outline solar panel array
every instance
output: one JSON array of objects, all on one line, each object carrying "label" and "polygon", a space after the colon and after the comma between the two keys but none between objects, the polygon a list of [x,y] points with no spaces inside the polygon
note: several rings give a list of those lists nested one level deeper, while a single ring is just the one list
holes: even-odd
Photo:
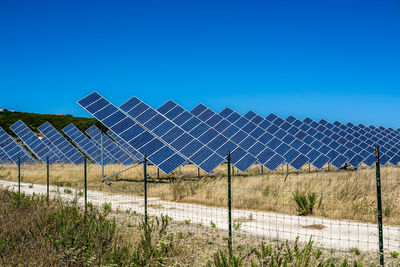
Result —
[{"label": "solar panel array", "polygon": [[19,159],[21,164],[26,163],[36,163],[36,161],[24,147],[16,141],[15,140],[15,139],[8,135],[4,129],[0,127],[0,148],[4,151],[14,164],[18,164]]},{"label": "solar panel array", "polygon": [[242,116],[228,107],[218,114],[201,104],[189,112],[171,100],[155,110],[136,97],[130,99],[118,108],[95,92],[77,102],[94,116],[111,129],[110,134],[124,150],[135,149],[142,156],[145,144],[149,155],[161,149],[169,152],[159,156],[154,164],[158,166],[172,156],[178,160],[162,171],[169,173],[183,163],[193,163],[208,173],[214,171],[216,167],[224,162],[228,150],[232,153],[233,165],[241,171],[247,170],[256,164],[261,164],[273,171],[284,163],[289,164],[296,169],[301,169],[308,163],[319,169],[329,164],[339,168],[347,164],[357,167],[362,163],[370,166],[375,162],[374,145],[381,145],[381,164],[390,163],[396,165],[400,162],[400,131],[389,128],[347,124],[343,124],[339,122],[330,123],[325,120],[316,122],[308,118],[302,121],[292,116],[285,119],[271,113],[265,118],[251,111]]},{"label": "solar panel array", "polygon": [[131,164],[135,162],[135,160],[130,156],[120,147],[110,139],[107,135],[103,134],[103,137],[101,137],[101,130],[99,129],[94,125],[93,125],[85,131],[91,138],[93,140],[97,143],[97,145],[101,147],[101,143],[103,142],[103,149],[109,153],[109,154],[114,156],[119,163],[127,165]]},{"label": "solar panel array", "polygon": [[71,123],[61,130],[74,142],[74,144],[82,151],[93,161],[98,164],[107,164],[118,163],[118,161],[111,155],[106,151],[103,151],[103,159],[102,156],[102,152],[99,146],[94,141],[90,139],[86,136],[75,126]]},{"label": "solar panel array", "polygon": [[[201,104],[189,111],[170,100],[158,108],[154,109],[136,97],[131,98],[118,108],[95,91],[77,102],[87,111],[108,128],[107,133],[102,135],[100,129],[93,125],[85,131],[87,136],[72,124],[64,128],[63,132],[72,140],[72,144],[47,121],[38,128],[44,136],[41,140],[20,120],[13,124],[10,128],[24,143],[40,161],[45,162],[48,156],[51,163],[60,162],[82,164],[84,157],[78,148],[97,164],[102,164],[102,147],[103,149],[103,164],[118,163],[128,165],[141,160],[145,154],[149,162],[168,175],[183,164],[193,164],[207,173],[213,172],[226,161],[227,152],[231,151],[231,164],[243,172],[260,164],[273,171],[283,164],[288,164],[299,171],[306,164],[310,164],[319,169],[323,168],[328,164],[340,168],[347,164],[357,167],[363,164],[370,166],[375,163],[374,146],[379,144],[381,153],[381,164],[399,165],[400,161],[400,129],[369,126],[337,122],[331,123],[323,119],[318,122],[308,118],[300,120],[292,116],[284,119],[272,113],[265,118],[250,110],[243,116],[229,107],[218,113]],[[23,163],[36,161],[25,148],[0,128],[0,163],[17,163],[19,157]]]},{"label": "solar panel array", "polygon": [[82,164],[84,161],[84,157],[66,138],[60,133],[48,122],[47,122],[38,127],[38,129],[44,136],[49,143],[57,149],[59,155],[64,155],[68,160],[70,162],[74,164]]},{"label": "solar panel array", "polygon": [[50,163],[66,161],[67,159],[61,155],[56,154],[36,135],[20,120],[9,127],[24,143],[36,156],[40,160],[45,163],[48,157]]},{"label": "solar panel array", "polygon": [[[206,129],[205,133],[200,132],[200,138],[204,138],[205,143],[213,144],[215,143],[220,144],[219,148],[219,152],[222,157],[227,154],[228,151],[232,151],[233,148],[237,153],[231,153],[231,159],[234,163],[236,161],[240,167],[239,170],[244,171],[257,162],[257,161],[264,165],[271,170],[274,169],[283,162],[283,159],[269,150],[265,150],[265,147],[255,146],[256,151],[249,149],[248,140],[243,145],[239,139],[246,134],[241,132],[233,125],[221,118],[214,117],[210,120],[206,119],[202,116],[196,117],[197,114],[192,112],[190,113],[172,101],[169,101],[157,109],[165,114],[178,123],[181,123],[182,118],[190,116],[191,120],[183,121],[185,127],[191,127],[190,123],[194,120],[203,128]],[[167,109],[173,110],[170,113]],[[195,131],[199,126],[192,130]]]},{"label": "solar panel array", "polygon": [[187,160],[184,156],[162,140],[161,140],[154,134],[139,125],[130,117],[128,115],[117,108],[107,100],[97,93],[95,92],[78,101],[78,103],[104,125],[107,127],[117,135],[133,149],[139,152],[142,156],[147,154],[149,162],[153,164],[166,174],[168,174],[187,161]]}]

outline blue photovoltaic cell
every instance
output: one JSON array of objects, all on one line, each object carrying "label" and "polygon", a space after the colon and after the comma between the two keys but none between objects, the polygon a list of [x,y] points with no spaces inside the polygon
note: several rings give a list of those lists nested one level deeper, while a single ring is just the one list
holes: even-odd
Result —
[{"label": "blue photovoltaic cell", "polygon": [[11,159],[4,151],[0,146],[0,164],[6,164],[13,163]]},{"label": "blue photovoltaic cell", "polygon": [[28,163],[32,163],[32,164],[36,163],[36,161],[29,153],[26,149],[13,138],[6,133],[4,129],[0,127],[0,147],[12,161],[13,163],[17,165],[19,159],[21,164]]},{"label": "blue photovoltaic cell", "polygon": [[294,160],[292,160],[290,165],[294,167],[295,169],[299,170],[308,162],[308,158],[303,155],[299,154]]},{"label": "blue photovoltaic cell", "polygon": [[115,158],[120,164],[128,165],[132,164],[137,161],[127,153],[119,146],[110,139],[107,135],[103,134],[103,137],[101,137],[101,130],[99,129],[94,125],[93,125],[85,131],[91,138],[91,139],[95,141],[100,148],[101,148],[101,144],[103,143],[103,149],[106,151]]},{"label": "blue photovoltaic cell", "polygon": [[44,136],[41,138],[39,138],[50,150],[60,158],[59,163],[64,163],[68,164],[72,162],[63,154],[56,146],[51,143],[49,139],[48,139]]},{"label": "blue photovoltaic cell", "polygon": [[10,129],[21,139],[38,158],[45,164],[48,156],[50,163],[61,162],[63,161],[60,157],[50,150],[50,148],[37,136],[20,120],[10,126]]},{"label": "blue photovoltaic cell", "polygon": [[48,122],[45,123],[38,127],[38,129],[49,141],[53,145],[67,158],[74,164],[82,164],[84,161],[84,157],[66,138],[61,134]]},{"label": "blue photovoltaic cell", "polygon": [[[91,159],[97,164],[101,164],[102,162],[101,150],[95,142],[87,137],[76,127],[71,123],[61,130],[74,142],[74,144],[82,151]],[[107,151],[103,151],[103,163],[108,164],[117,163],[117,160],[110,155]]]}]

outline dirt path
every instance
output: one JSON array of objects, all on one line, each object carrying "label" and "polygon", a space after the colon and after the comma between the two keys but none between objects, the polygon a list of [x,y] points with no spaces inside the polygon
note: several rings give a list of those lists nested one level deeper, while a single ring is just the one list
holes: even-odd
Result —
[{"label": "dirt path", "polygon": [[[232,210],[232,216],[236,226],[234,231],[272,239],[285,240],[295,240],[298,236],[301,242],[307,242],[311,235],[316,245],[327,249],[331,249],[348,251],[349,249],[356,248],[363,251],[378,251],[378,228],[376,224],[370,224],[311,217],[287,215],[270,212],[263,212],[240,210]],[[155,215],[166,214],[178,221],[194,223],[225,230],[228,228],[228,214],[227,209],[192,204],[163,201],[156,198],[148,198],[148,211],[150,216]],[[131,210],[143,214],[143,198],[88,190],[88,201],[99,206],[106,202],[111,203],[113,210],[118,209],[122,211]],[[400,227],[384,226],[384,248],[390,251],[400,251]],[[28,194],[46,194],[46,185],[33,184],[21,183],[21,192]],[[76,190],[71,188],[72,193],[64,187],[50,186],[52,197],[57,195],[69,201],[75,197]],[[17,191],[17,183],[0,180],[0,186]],[[78,201],[83,204],[83,196]]]}]

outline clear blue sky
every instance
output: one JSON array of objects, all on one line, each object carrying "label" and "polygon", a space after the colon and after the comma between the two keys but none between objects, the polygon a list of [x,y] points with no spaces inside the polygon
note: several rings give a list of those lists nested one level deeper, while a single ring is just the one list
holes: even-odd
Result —
[{"label": "clear blue sky", "polygon": [[324,117],[328,120],[400,127],[400,0],[367,1],[338,0],[328,1],[146,1],[28,1],[0,0],[0,107],[21,111],[45,113],[64,113],[82,116],[89,116],[75,102],[95,89],[118,106],[135,95],[156,108],[171,98],[189,110],[201,102],[218,112],[228,106],[242,113],[252,110],[264,116],[273,112],[285,118],[291,114],[301,119],[308,116],[317,120]]}]

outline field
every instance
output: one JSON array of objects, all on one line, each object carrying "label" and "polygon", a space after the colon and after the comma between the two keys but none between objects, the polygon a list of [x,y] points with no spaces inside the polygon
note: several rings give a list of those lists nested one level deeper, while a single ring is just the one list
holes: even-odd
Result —
[{"label": "field", "polygon": [[[324,218],[356,221],[370,223],[376,223],[376,177],[375,168],[364,168],[360,170],[303,171],[298,173],[291,170],[286,174],[286,168],[281,172],[266,172],[261,175],[259,169],[250,171],[246,176],[232,176],[232,207],[236,209],[260,211],[268,211],[294,215],[299,215],[293,194],[297,192],[312,193],[316,194],[318,202],[313,212],[313,216]],[[179,179],[174,178],[165,183],[149,183],[148,197],[157,197],[161,200],[197,204],[216,207],[227,207],[227,181],[225,176],[213,177],[205,177],[199,179],[195,178]],[[138,166],[111,179],[109,186],[101,182],[101,166],[93,164],[88,164],[88,189],[135,196],[143,196],[143,183],[134,181],[140,181],[142,176],[142,166]],[[386,166],[381,169],[382,188],[383,222],[388,225],[400,225],[400,182],[399,175],[400,167]],[[54,185],[61,184],[67,184],[76,188],[83,188],[83,166],[65,165],[50,165],[50,183]],[[22,181],[26,183],[46,184],[46,166],[41,164],[31,166],[27,165],[21,168]],[[0,179],[10,181],[17,181],[17,168],[13,165],[1,165],[0,170]],[[105,175],[111,174],[123,169],[126,166],[118,165],[106,165],[105,170]],[[191,165],[183,167],[180,172],[184,173],[194,170]],[[148,174],[157,173],[156,169],[148,165]],[[160,173],[160,179],[168,177]]]},{"label": "field", "polygon": [[[9,190],[0,189],[0,198],[1,202],[0,215],[5,220],[0,226],[0,264],[6,266],[24,265],[37,266],[85,266],[89,265],[114,266],[228,266],[226,247],[226,231],[195,224],[189,221],[180,222],[166,216],[149,217],[149,228],[143,225],[143,216],[131,210],[121,211],[113,209],[109,205],[97,206],[89,205],[85,216],[75,197],[70,202],[66,193],[57,193],[57,198],[46,204],[44,196],[33,195],[27,191],[36,188],[22,183],[23,189],[29,194],[21,196]],[[350,250],[346,252],[338,252],[317,248],[312,241],[304,244],[296,242],[281,242],[266,240],[261,241],[250,236],[234,233],[233,266],[264,266],[280,266],[288,264],[296,266],[370,266],[376,263],[375,254],[363,253],[357,250]],[[396,266],[396,258],[388,254],[387,266]]]},{"label": "field", "polygon": [[[314,246],[320,247],[325,255],[339,259],[344,257],[349,258],[359,255],[364,262],[377,262],[376,192],[375,168],[365,168],[358,170],[333,170],[317,171],[312,169],[299,172],[284,168],[279,171],[260,174],[260,170],[253,170],[249,173],[233,176],[232,181],[232,209],[234,236],[233,241],[236,253],[247,253],[251,246],[257,246],[261,240],[280,242],[288,239],[292,244],[298,236],[301,246],[305,246],[311,236],[314,241]],[[220,249],[226,248],[227,225],[227,179],[222,173],[216,177],[187,177],[179,179],[160,174],[160,183],[154,175],[148,185],[148,215],[157,217],[163,214],[173,218],[171,226],[172,232],[183,240],[185,253],[190,254],[200,250],[200,255],[193,256],[192,263],[197,264],[211,258]],[[138,166],[111,179],[105,183],[101,182],[101,166],[88,164],[88,201],[99,207],[108,202],[113,213],[123,226],[131,225],[137,223],[137,216],[143,213],[143,197],[142,166]],[[387,166],[382,168],[382,192],[385,254],[389,258],[400,250],[399,206],[395,204],[400,201],[398,173],[400,168]],[[50,165],[50,196],[70,200],[78,197],[81,204],[83,199],[83,166],[60,165]],[[21,169],[22,192],[41,194],[46,194],[46,166],[41,164],[31,166],[23,165]],[[299,207],[294,198],[295,192],[316,193],[316,202],[311,214],[299,215]],[[0,185],[17,191],[17,168],[13,165],[1,165],[0,170]],[[105,176],[126,168],[121,165],[107,165],[105,169]],[[180,172],[185,173],[195,170],[194,175],[198,172],[191,166],[183,166]],[[149,165],[147,173],[152,174],[158,171]]]}]

